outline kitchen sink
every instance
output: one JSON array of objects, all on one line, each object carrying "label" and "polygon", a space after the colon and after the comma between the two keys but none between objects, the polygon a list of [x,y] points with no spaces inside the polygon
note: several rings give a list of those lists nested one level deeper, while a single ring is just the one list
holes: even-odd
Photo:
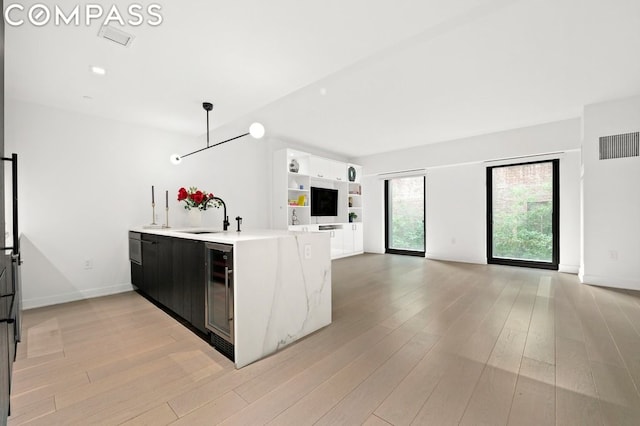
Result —
[{"label": "kitchen sink", "polygon": [[185,231],[177,231],[179,232],[193,234],[211,234],[223,232],[224,231],[220,231],[202,230],[187,231],[189,230]]}]

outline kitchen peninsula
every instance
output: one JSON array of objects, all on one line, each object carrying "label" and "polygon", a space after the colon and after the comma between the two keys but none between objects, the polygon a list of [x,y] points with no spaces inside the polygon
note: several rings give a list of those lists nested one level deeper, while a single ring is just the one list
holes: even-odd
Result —
[{"label": "kitchen peninsula", "polygon": [[140,227],[129,231],[129,246],[132,284],[144,295],[184,319],[201,332],[209,335],[211,344],[235,363],[236,369],[252,363],[305,336],[331,323],[331,274],[330,243],[328,234],[271,230],[253,231],[214,231],[196,228],[180,229],[147,229]]}]

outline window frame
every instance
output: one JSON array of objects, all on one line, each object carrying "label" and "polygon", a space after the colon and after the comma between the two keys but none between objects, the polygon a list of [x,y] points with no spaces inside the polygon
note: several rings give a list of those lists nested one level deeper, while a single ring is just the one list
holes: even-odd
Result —
[{"label": "window frame", "polygon": [[[389,181],[394,178],[385,179],[384,184],[384,220],[385,230],[384,228],[385,236],[385,254],[409,255],[408,256],[426,257],[426,176],[422,175],[423,183],[423,215],[422,219],[423,227],[423,250],[412,250],[389,248],[389,229],[390,231],[389,204],[390,200],[389,195]],[[397,178],[409,177],[413,177],[411,176],[403,176]]]},{"label": "window frame", "polygon": [[[492,264],[536,268],[541,269],[558,270],[560,261],[560,178],[559,159],[545,160],[505,164],[493,166],[487,166],[486,171],[486,192],[487,196],[486,205],[486,227],[487,231],[486,238],[487,264]],[[497,258],[493,256],[493,170],[498,168],[537,164],[542,163],[552,163],[552,169],[552,260],[549,262],[503,258]]]}]

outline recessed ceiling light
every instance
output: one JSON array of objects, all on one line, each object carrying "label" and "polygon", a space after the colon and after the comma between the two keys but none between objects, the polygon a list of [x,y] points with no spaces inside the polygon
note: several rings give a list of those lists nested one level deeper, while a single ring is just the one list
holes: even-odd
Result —
[{"label": "recessed ceiling light", "polygon": [[93,73],[99,75],[104,75],[106,74],[106,70],[104,68],[96,66],[91,66],[91,68],[90,68]]},{"label": "recessed ceiling light", "polygon": [[323,89],[322,87],[319,91],[322,96],[325,96],[327,93],[327,89],[323,87]]}]

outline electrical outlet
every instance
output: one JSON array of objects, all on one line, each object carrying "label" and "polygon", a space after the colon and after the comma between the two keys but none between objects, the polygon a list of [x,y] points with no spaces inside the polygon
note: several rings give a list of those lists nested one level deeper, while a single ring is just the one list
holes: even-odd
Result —
[{"label": "electrical outlet", "polygon": [[84,264],[84,269],[93,269],[94,265],[93,263],[93,259],[85,259]]},{"label": "electrical outlet", "polygon": [[307,259],[311,259],[311,245],[309,244],[305,244],[304,249],[304,258]]},{"label": "electrical outlet", "polygon": [[618,251],[616,250],[611,250],[609,251],[610,259],[616,261],[618,260]]}]

